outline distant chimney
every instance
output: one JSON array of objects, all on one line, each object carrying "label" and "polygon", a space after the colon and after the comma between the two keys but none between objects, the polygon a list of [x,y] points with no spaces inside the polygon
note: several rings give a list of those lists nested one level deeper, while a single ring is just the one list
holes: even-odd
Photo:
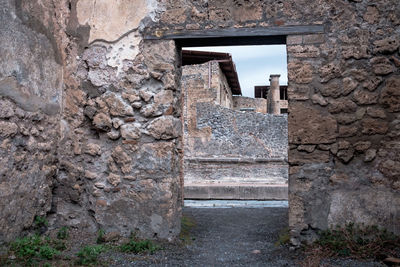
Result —
[{"label": "distant chimney", "polygon": [[270,80],[269,78],[270,84],[270,93],[268,99],[269,97],[269,112],[273,114],[280,114],[280,107],[279,103],[280,99],[280,90],[279,79],[280,75],[276,74],[272,74],[274,75],[270,75]]}]

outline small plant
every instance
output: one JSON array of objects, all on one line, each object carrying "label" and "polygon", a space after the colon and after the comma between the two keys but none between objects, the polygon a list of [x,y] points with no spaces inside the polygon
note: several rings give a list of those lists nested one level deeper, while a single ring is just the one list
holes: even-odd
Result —
[{"label": "small plant", "polygon": [[129,243],[123,244],[118,248],[123,252],[134,253],[139,253],[145,251],[152,253],[154,252],[159,248],[153,244],[150,240],[141,240],[139,241],[132,239],[128,242]]},{"label": "small plant", "polygon": [[77,264],[84,265],[96,264],[97,263],[97,259],[100,254],[106,250],[104,246],[102,245],[95,245],[91,246],[86,246],[81,249],[77,254],[78,259]]},{"label": "small plant", "polygon": [[46,218],[44,217],[39,216],[35,216],[34,224],[36,228],[46,227],[48,226],[48,222]]},{"label": "small plant", "polygon": [[14,252],[18,260],[24,261],[29,265],[41,259],[50,260],[56,258],[54,257],[60,254],[60,253],[57,249],[52,246],[51,242],[47,238],[43,238],[38,235],[35,235],[17,239],[10,244],[10,251]]},{"label": "small plant", "polygon": [[99,244],[104,243],[105,239],[104,240],[105,231],[102,229],[100,229],[97,234],[97,238],[96,243]]},{"label": "small plant", "polygon": [[284,245],[289,243],[290,239],[289,228],[285,227],[287,228],[282,229],[280,232],[278,240],[275,242],[275,246],[279,246]]},{"label": "small plant", "polygon": [[341,257],[361,259],[377,259],[382,255],[395,255],[395,249],[400,247],[400,238],[389,232],[376,226],[371,226],[357,225],[350,223],[342,227],[337,226],[336,229],[321,231],[319,239],[311,245],[305,248],[308,255],[306,260],[311,261],[316,258],[329,257]]},{"label": "small plant", "polygon": [[190,233],[192,229],[196,226],[196,222],[195,221],[192,217],[184,216],[183,216],[181,220],[181,231],[179,237],[183,242],[188,243],[195,239],[190,237]]},{"label": "small plant", "polygon": [[44,245],[40,247],[39,252],[40,257],[43,259],[51,260],[52,259],[57,255],[59,255],[59,251],[57,249],[53,248],[48,245]]},{"label": "small plant", "polygon": [[57,233],[57,238],[60,239],[64,240],[68,238],[69,234],[68,232],[68,228],[64,226],[62,227],[61,227]]}]

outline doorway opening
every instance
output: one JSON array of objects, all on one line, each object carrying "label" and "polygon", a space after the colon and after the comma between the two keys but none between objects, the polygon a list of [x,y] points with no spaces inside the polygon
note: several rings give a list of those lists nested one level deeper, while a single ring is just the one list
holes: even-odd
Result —
[{"label": "doorway opening", "polygon": [[[285,38],[279,38],[279,43],[262,45],[258,42],[245,46],[230,42],[228,46],[220,42],[215,46],[203,46],[208,43],[201,41],[197,43],[192,40],[188,43],[181,45],[182,73],[181,82],[183,105],[182,117],[184,126],[183,147],[183,157],[184,195],[187,204],[192,200],[246,200],[245,205],[252,205],[252,200],[273,200],[286,201],[288,197],[288,166],[287,81],[287,62]],[[214,201],[212,205],[220,205]],[[282,203],[287,206],[287,202]]]}]

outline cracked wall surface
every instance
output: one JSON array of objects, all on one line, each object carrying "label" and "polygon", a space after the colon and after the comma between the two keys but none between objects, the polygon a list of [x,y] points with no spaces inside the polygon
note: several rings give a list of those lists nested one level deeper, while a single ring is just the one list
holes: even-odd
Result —
[{"label": "cracked wall surface", "polygon": [[289,116],[289,222],[293,241],[314,239],[316,230],[352,221],[357,223],[376,224],[395,232],[400,233],[400,169],[399,129],[400,121],[400,50],[400,2],[393,0],[312,0],[264,1],[180,0],[116,1],[115,5],[110,1],[51,1],[6,0],[1,2],[1,22],[0,103],[1,179],[1,240],[9,240],[29,228],[35,215],[47,215],[52,226],[70,225],[93,231],[102,228],[123,233],[135,232],[144,237],[172,238],[178,233],[182,191],[181,160],[181,121],[179,53],[172,40],[144,40],[146,34],[162,37],[164,33],[185,30],[259,28],[293,25],[324,25],[324,34],[289,35],[287,39]]}]

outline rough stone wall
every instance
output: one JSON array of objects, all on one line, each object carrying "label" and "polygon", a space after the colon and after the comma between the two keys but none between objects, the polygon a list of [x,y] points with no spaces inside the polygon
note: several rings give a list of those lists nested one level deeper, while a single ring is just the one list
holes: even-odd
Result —
[{"label": "rough stone wall", "polygon": [[[3,0],[1,4],[1,56],[0,71],[1,105],[1,139],[2,167],[1,184],[1,238],[6,241],[30,226],[35,214],[44,214],[50,210],[52,222],[96,229],[100,227],[123,232],[136,231],[143,236],[173,237],[179,230],[182,183],[179,166],[181,145],[179,140],[180,124],[178,59],[173,41],[143,41],[142,32],[153,33],[160,37],[167,31],[296,25],[324,25],[325,34],[288,36],[289,105],[290,225],[293,240],[313,238],[315,230],[351,221],[358,223],[376,224],[400,234],[399,153],[400,94],[399,49],[400,2],[396,0],[354,0],[222,1],[156,0],[120,1],[96,0],[53,1]],[[61,104],[62,119],[57,118],[61,112],[45,113]],[[50,144],[47,152],[40,148],[39,143]],[[57,160],[55,155],[58,142]]]},{"label": "rough stone wall", "polygon": [[254,98],[239,96],[233,96],[233,106],[235,110],[239,110],[243,108],[250,108],[254,109],[255,112],[258,112],[266,114],[267,112],[267,100],[263,98]]},{"label": "rough stone wall", "polygon": [[372,1],[368,0],[326,0],[252,1],[190,1],[167,1],[167,10],[162,14],[160,22],[147,29],[149,33],[157,32],[158,36],[162,36],[164,31],[210,29],[296,25],[324,25],[324,34],[288,36],[287,43],[289,82],[289,108],[290,176],[289,180],[290,226],[293,241],[313,238],[315,230],[349,222],[379,225],[400,234],[399,189],[400,172],[399,143],[400,60],[399,56],[400,34],[400,2],[395,0]]},{"label": "rough stone wall", "polygon": [[65,93],[66,97],[62,123],[63,129],[59,157],[60,163],[54,200],[55,212],[51,218],[53,224],[77,227],[93,232],[101,228],[107,231],[116,231],[126,236],[133,232],[142,237],[167,239],[176,236],[180,230],[181,194],[180,158],[181,136],[179,76],[177,52],[173,41],[144,41],[140,31],[150,21],[156,21],[161,7],[154,1],[89,1],[79,0],[72,5],[69,31],[78,38],[82,35],[77,56],[73,61],[75,67],[74,84],[66,88]]},{"label": "rough stone wall", "polygon": [[287,140],[287,115],[274,115],[251,112],[241,112],[226,108],[210,103],[196,103],[196,129],[203,134],[193,136],[186,127],[184,133],[185,140],[184,151],[185,167],[184,171],[185,179],[185,184],[196,183],[245,183],[286,184],[288,179],[287,153],[288,149]]},{"label": "rough stone wall", "polygon": [[45,216],[52,209],[52,191],[57,170],[57,146],[59,138],[59,125],[62,101],[63,72],[62,57],[55,35],[59,29],[56,20],[62,8],[55,12],[53,4],[45,1],[39,5],[34,1],[23,1],[3,0],[0,5],[0,106],[0,243],[14,238],[24,230],[29,230],[36,216]]}]

